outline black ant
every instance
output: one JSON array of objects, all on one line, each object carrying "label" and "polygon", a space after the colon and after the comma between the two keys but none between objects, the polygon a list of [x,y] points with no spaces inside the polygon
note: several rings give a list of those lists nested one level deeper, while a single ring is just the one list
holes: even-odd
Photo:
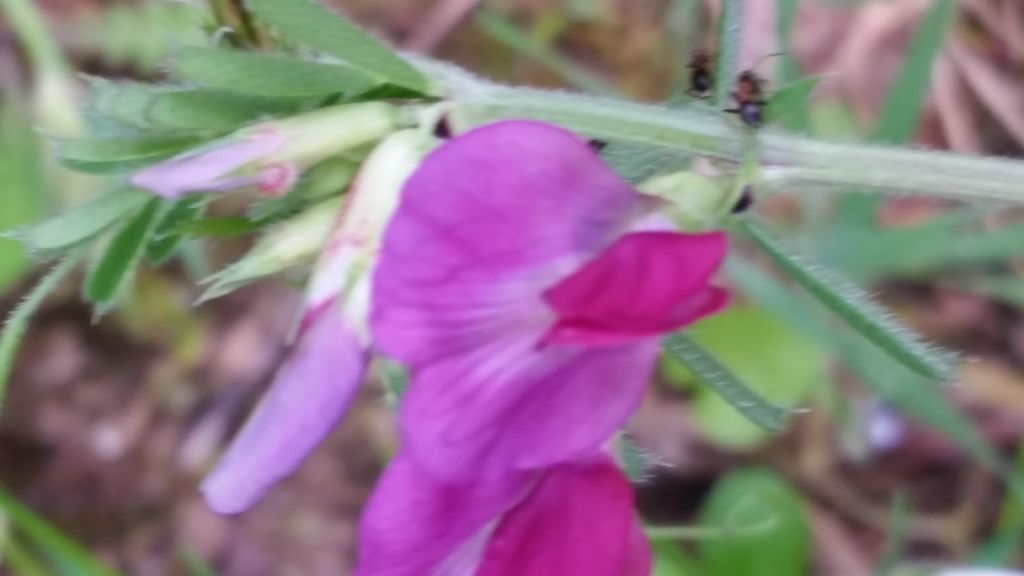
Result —
[{"label": "black ant", "polygon": [[740,214],[749,210],[755,201],[753,188],[749,185],[745,185],[743,188],[740,196],[734,205],[731,211],[732,214]]},{"label": "black ant", "polygon": [[736,104],[735,108],[725,110],[725,112],[738,114],[743,123],[754,129],[760,128],[764,123],[764,109],[767,104],[763,87],[766,81],[753,71],[766,59],[787,54],[786,52],[779,52],[763,56],[753,67],[741,72],[736,81],[736,89],[729,93]]},{"label": "black ant", "polygon": [[726,109],[725,112],[738,114],[743,123],[754,129],[760,128],[764,122],[764,108],[768,102],[764,99],[763,85],[765,81],[751,70],[745,70],[739,76],[736,83],[736,89],[730,93],[736,104],[736,108]]},{"label": "black ant", "polygon": [[694,53],[688,66],[690,70],[690,87],[688,93],[693,96],[699,98],[707,98],[714,84],[714,79],[711,70],[711,57],[709,53],[704,51],[698,51]]}]

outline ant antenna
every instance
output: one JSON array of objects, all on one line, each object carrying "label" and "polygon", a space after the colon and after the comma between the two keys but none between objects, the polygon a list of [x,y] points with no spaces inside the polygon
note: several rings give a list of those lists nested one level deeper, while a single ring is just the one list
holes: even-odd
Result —
[{"label": "ant antenna", "polygon": [[780,56],[791,55],[791,52],[783,51],[779,52],[767,54],[758,59],[753,65],[746,69],[755,70],[768,59],[771,58]]}]

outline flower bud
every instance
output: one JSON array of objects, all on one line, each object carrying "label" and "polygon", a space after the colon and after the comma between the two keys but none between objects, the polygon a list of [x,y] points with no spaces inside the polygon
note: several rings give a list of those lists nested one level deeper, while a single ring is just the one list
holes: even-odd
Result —
[{"label": "flower bud", "polygon": [[280,195],[291,189],[302,171],[329,157],[369,144],[386,136],[400,125],[399,109],[383,103],[362,103],[330,107],[286,119],[270,121],[241,130],[225,138],[138,172],[131,177],[131,184],[165,197],[174,198],[190,193],[222,191],[252,186],[270,195]]}]

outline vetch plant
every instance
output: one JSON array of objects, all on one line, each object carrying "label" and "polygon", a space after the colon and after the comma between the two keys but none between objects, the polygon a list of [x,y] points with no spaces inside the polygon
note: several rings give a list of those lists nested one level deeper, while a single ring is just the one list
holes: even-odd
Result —
[{"label": "vetch plant", "polygon": [[[222,513],[241,513],[298,466],[344,414],[374,355],[389,357],[410,369],[408,389],[398,401],[402,447],[370,502],[361,531],[360,574],[647,574],[651,558],[634,515],[618,433],[640,400],[660,352],[674,357],[751,421],[770,431],[783,430],[798,406],[782,406],[749,387],[685,331],[688,326],[726,306],[721,268],[753,302],[792,312],[787,320],[820,340],[885,399],[927,424],[952,430],[952,439],[1006,480],[1013,476],[995,452],[936,391],[957,377],[957,360],[906,329],[858,287],[778,238],[748,206],[752,198],[798,188],[939,196],[964,201],[1021,202],[1024,164],[1007,160],[811,138],[775,128],[751,129],[719,109],[700,104],[668,107],[613,98],[495,85],[445,63],[396,53],[313,0],[249,0],[245,21],[258,25],[233,41],[295,46],[279,53],[210,47],[185,48],[170,62],[171,82],[163,87],[93,81],[91,106],[109,125],[103,136],[55,140],[55,156],[72,169],[105,177],[109,191],[53,219],[13,233],[38,257],[60,261],[11,317],[0,341],[0,375],[6,376],[29,317],[47,295],[82,262],[88,269],[83,293],[100,314],[115,310],[139,264],[161,264],[214,238],[260,232],[262,236],[248,255],[207,279],[206,300],[260,278],[283,275],[304,277],[307,296],[296,316],[295,346],[263,401],[201,487],[211,507]],[[726,1],[716,77],[735,78],[741,1]],[[734,252],[725,264],[727,236],[761,250],[793,283],[784,286]],[[808,296],[847,323],[847,332],[804,313]],[[225,196],[248,204],[243,214],[221,215]],[[720,109],[728,97],[728,82],[717,82],[714,93]],[[799,107],[809,90],[803,85],[786,96]],[[593,138],[608,144],[601,152],[587,144]]]}]

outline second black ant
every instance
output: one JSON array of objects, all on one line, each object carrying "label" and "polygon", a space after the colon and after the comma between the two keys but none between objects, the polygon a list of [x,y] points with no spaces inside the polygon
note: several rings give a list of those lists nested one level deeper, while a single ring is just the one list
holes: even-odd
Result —
[{"label": "second black ant", "polygon": [[714,85],[714,79],[711,69],[711,55],[705,51],[698,51],[694,53],[688,66],[690,70],[690,83],[689,94],[694,97],[703,99],[708,97]]},{"label": "second black ant", "polygon": [[737,114],[743,123],[752,128],[757,129],[763,126],[764,120],[764,108],[767,104],[763,88],[764,80],[751,70],[744,70],[737,79],[736,88],[730,94],[735,103],[735,108],[725,109],[725,112]]}]

